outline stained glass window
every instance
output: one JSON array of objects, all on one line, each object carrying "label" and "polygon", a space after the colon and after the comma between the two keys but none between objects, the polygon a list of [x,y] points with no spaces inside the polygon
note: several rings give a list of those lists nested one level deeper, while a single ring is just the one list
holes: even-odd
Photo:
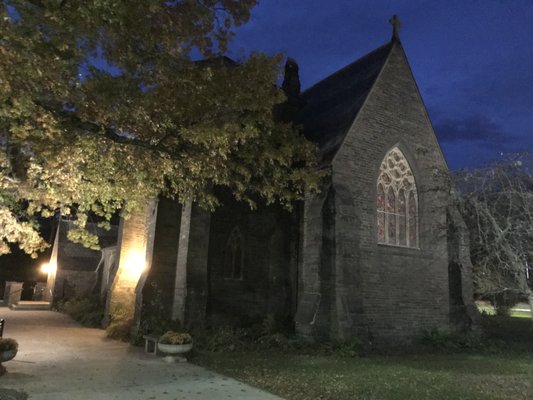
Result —
[{"label": "stained glass window", "polygon": [[418,206],[415,192],[414,194],[412,191],[409,195],[408,204],[408,235],[410,243],[417,243],[418,239],[418,216],[417,214]]},{"label": "stained glass window", "polygon": [[232,231],[228,239],[225,250],[224,259],[224,278],[229,279],[242,279],[243,275],[243,241],[241,233],[238,227],[235,227]]},{"label": "stained glass window", "polygon": [[418,202],[416,184],[412,171],[407,160],[399,148],[395,147],[387,153],[381,164],[377,185],[377,237],[378,243],[391,245],[411,247],[418,247]]},{"label": "stained glass window", "polygon": [[403,188],[398,191],[397,211],[398,217],[398,244],[401,246],[407,246],[407,231],[406,220],[407,216],[405,191]]},{"label": "stained glass window", "polygon": [[385,242],[385,195],[382,184],[378,184],[377,191],[377,226],[378,242]]},{"label": "stained glass window", "polygon": [[386,210],[385,214],[387,221],[387,243],[396,244],[396,237],[397,231],[396,229],[397,215],[395,211],[396,205],[396,197],[393,189],[390,186],[387,192],[387,199]]}]

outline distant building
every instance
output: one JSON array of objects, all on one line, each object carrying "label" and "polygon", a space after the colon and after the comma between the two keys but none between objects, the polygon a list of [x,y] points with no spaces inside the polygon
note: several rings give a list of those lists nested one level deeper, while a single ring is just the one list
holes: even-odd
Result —
[{"label": "distant building", "polygon": [[56,233],[50,256],[47,286],[44,297],[46,300],[56,302],[78,297],[99,296],[101,291],[106,292],[110,270],[109,254],[113,255],[117,239],[117,226],[113,226],[108,230],[99,227],[94,223],[87,223],[87,230],[98,236],[102,250],[95,250],[89,249],[80,244],[68,240],[68,232],[75,227],[71,220],[60,220],[56,225]]}]

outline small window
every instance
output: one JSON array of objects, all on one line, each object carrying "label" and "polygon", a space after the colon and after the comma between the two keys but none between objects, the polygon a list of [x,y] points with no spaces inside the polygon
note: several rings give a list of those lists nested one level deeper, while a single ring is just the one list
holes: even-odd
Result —
[{"label": "small window", "polygon": [[228,279],[243,280],[243,263],[244,255],[243,250],[244,248],[242,235],[238,227],[235,227],[231,233],[226,244],[224,259],[224,278]]},{"label": "small window", "polygon": [[413,174],[408,162],[401,151],[396,147],[388,152],[381,164],[377,185],[376,205],[377,209],[377,241],[381,244],[409,247],[418,247],[418,202],[416,184]]}]

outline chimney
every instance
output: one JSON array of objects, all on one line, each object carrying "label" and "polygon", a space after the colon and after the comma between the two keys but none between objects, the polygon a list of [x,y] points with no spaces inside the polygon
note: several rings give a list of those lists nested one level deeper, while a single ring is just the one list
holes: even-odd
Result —
[{"label": "chimney", "polygon": [[293,101],[297,99],[300,93],[299,67],[296,61],[292,58],[288,58],[285,65],[285,72],[284,79],[282,84],[282,88],[289,100],[289,102]]}]

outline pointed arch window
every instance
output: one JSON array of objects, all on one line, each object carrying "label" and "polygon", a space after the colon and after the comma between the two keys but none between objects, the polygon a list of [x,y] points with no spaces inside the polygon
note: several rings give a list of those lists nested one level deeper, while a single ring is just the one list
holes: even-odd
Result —
[{"label": "pointed arch window", "polygon": [[394,147],[387,154],[381,164],[377,184],[376,200],[377,214],[377,239],[380,244],[409,247],[418,247],[418,199],[415,179],[408,162],[398,147]]},{"label": "pointed arch window", "polygon": [[230,234],[226,244],[224,256],[224,278],[228,279],[243,280],[243,270],[244,252],[243,237],[238,227],[235,227]]}]

